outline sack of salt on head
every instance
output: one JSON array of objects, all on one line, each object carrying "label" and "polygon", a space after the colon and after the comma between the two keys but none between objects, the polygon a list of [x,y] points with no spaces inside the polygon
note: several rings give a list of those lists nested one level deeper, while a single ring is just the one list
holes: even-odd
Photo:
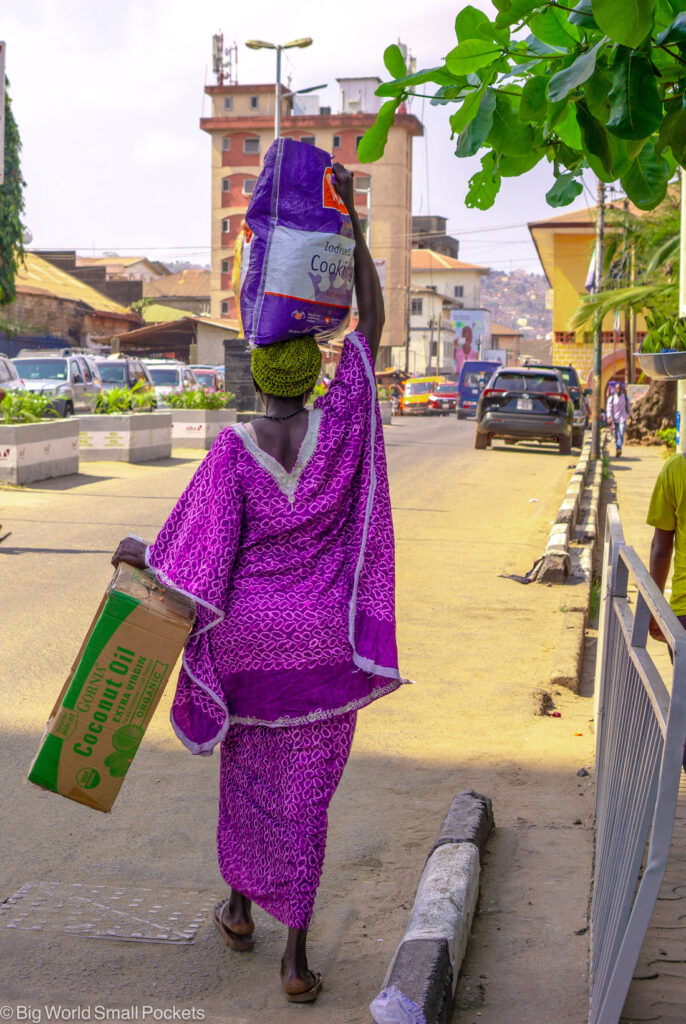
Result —
[{"label": "sack of salt on head", "polygon": [[318,340],[327,341],[341,333],[349,321],[354,277],[354,243],[350,218],[335,188],[330,154],[311,145],[287,138],[278,138],[269,148],[246,214],[240,272],[240,309],[244,335],[252,346],[266,345],[304,334],[314,335]]}]

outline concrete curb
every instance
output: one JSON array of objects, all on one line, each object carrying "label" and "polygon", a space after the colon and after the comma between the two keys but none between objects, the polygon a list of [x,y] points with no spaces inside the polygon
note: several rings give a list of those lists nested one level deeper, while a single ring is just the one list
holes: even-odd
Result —
[{"label": "concrete curb", "polygon": [[585,489],[589,498],[588,504],[578,507],[575,540],[585,546],[572,552],[570,565],[571,576],[580,581],[566,590],[561,597],[560,610],[564,614],[554,654],[550,680],[550,687],[564,687],[575,693],[579,692],[581,670],[584,652],[585,632],[591,595],[593,572],[593,561],[598,535],[603,466],[604,442],[601,448],[601,458],[593,463],[590,478]]},{"label": "concrete curb", "polygon": [[573,538],[579,515],[589,467],[591,463],[590,456],[591,439],[589,435],[584,444],[574,473],[550,533],[543,559],[534,577],[536,582],[562,584],[572,571],[569,549],[570,542]]},{"label": "concrete curb", "polygon": [[454,995],[478,899],[481,862],[487,841],[494,827],[491,800],[472,791],[463,791],[455,797],[428,858],[420,880],[406,932],[394,955],[384,982],[384,989],[395,986],[423,1012],[427,1024],[448,1024],[452,1013]]}]

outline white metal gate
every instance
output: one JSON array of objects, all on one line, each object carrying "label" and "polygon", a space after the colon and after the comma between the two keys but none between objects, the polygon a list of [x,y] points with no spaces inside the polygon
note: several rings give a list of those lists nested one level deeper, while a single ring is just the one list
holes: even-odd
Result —
[{"label": "white metal gate", "polygon": [[[618,1024],[666,868],[674,822],[686,735],[686,633],[634,550],[624,542],[617,506],[607,507],[596,684],[597,713],[596,718],[596,847],[593,896],[591,909],[590,1024]],[[646,649],[650,619],[655,616],[674,657],[671,677],[665,682]],[[629,581],[636,587],[635,607],[627,594]]]}]

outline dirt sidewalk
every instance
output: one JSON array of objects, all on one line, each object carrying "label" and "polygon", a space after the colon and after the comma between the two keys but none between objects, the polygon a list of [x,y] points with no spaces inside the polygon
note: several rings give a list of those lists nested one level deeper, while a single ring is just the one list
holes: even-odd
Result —
[{"label": "dirt sidewalk", "polygon": [[[683,774],[669,861],[665,877],[624,1010],[623,1021],[627,1024],[649,1021],[659,1024],[681,1024],[686,1018],[686,890],[684,886],[686,867],[686,783]],[[654,484],[667,455],[665,448],[626,445],[620,459],[610,459],[615,492],[626,543],[634,547],[643,562],[648,566],[652,529],[645,521]],[[670,666],[665,646],[650,640],[648,649],[666,679],[670,679]],[[671,576],[664,593],[669,596],[671,585]]]},{"label": "dirt sidewalk", "polygon": [[[350,762],[331,807],[329,843],[310,942],[311,963],[326,976],[321,998],[307,1013],[313,1024],[364,1024],[396,944],[401,938],[423,863],[454,793],[472,787],[492,798],[497,826],[482,879],[482,899],[455,1023],[474,1024],[580,1024],[586,1013],[586,913],[592,851],[592,779],[576,776],[582,765],[590,769],[593,749],[590,694],[553,693],[561,718],[537,717],[532,692],[547,685],[561,622],[561,588],[518,584],[498,574],[524,571],[540,556],[575,461],[532,446],[474,452],[472,423],[404,421],[386,432],[398,555],[398,616],[402,671],[417,683],[361,712]],[[0,840],[4,865],[3,900],[29,880],[119,884],[129,893],[200,893],[205,900],[225,892],[214,854],[218,759],[191,758],[172,735],[167,718],[170,687],[111,816],[102,816],[30,787],[23,781],[45,719],[111,571],[106,557],[126,531],[152,537],[198,463],[191,454],[164,463],[138,466],[93,463],[79,478],[18,491],[0,490],[0,519],[14,534],[0,549],[2,580],[12,598],[3,610],[4,674],[0,685],[1,767],[6,827]],[[232,1024],[279,1024],[300,1011],[284,1003],[276,974],[285,929],[258,912],[258,945],[251,956],[231,956],[207,921],[191,946],[92,940],[58,932],[0,928],[0,989],[7,1005],[132,1006],[200,1008],[206,1020]]]}]

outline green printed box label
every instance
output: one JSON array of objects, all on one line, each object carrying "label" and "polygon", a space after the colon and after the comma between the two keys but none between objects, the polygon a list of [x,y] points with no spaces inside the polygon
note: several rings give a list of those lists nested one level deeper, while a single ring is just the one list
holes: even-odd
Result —
[{"label": "green printed box label", "polygon": [[176,592],[165,590],[152,574],[121,565],[114,582],[123,574],[124,581],[118,590],[112,585],[86,640],[72,675],[65,686],[29,775],[32,782],[100,810],[109,810],[130,766],[195,618],[193,605]]}]

